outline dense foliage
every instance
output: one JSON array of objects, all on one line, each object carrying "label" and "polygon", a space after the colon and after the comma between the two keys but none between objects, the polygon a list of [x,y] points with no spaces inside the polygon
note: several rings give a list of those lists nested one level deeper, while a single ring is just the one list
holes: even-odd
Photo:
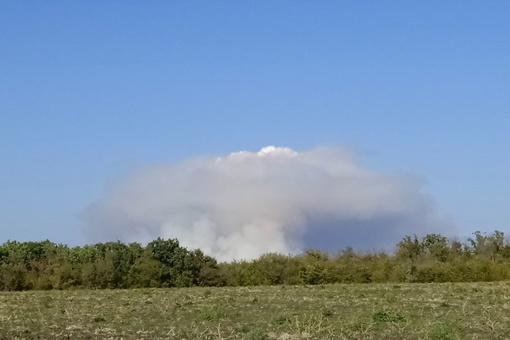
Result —
[{"label": "dense foliage", "polygon": [[253,261],[236,261],[229,263],[219,263],[199,250],[189,250],[179,245],[178,240],[158,238],[145,246],[135,243],[108,242],[80,247],[70,247],[48,241],[36,242],[23,242],[9,241],[0,246],[0,290],[8,290],[94,288],[175,287],[206,286],[233,286],[347,283],[392,282],[464,282],[510,280],[510,245],[506,243],[503,232],[496,231],[491,234],[476,233],[464,243],[435,234],[430,234],[422,238],[407,236],[398,243],[393,254],[381,252],[357,252],[349,248],[334,256],[319,250],[309,250],[300,255],[266,254]]}]

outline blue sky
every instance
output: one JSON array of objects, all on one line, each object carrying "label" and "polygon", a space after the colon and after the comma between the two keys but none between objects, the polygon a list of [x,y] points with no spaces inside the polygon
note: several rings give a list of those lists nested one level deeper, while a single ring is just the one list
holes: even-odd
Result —
[{"label": "blue sky", "polygon": [[89,204],[101,196],[105,186],[134,166],[179,160],[200,155],[221,154],[239,150],[257,150],[266,145],[280,145],[303,151],[321,145],[346,145],[358,151],[367,165],[385,171],[415,172],[426,181],[425,190],[434,197],[441,212],[453,218],[461,235],[478,230],[506,230],[510,224],[508,208],[510,193],[510,39],[510,2],[454,1],[249,1],[125,1],[50,1],[36,2],[2,1],[0,23],[0,243],[8,239],[25,240],[49,239],[70,244],[83,243],[78,216]]}]

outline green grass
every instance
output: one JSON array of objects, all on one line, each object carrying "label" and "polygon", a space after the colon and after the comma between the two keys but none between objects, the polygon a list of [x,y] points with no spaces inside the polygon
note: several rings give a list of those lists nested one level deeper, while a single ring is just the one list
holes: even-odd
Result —
[{"label": "green grass", "polygon": [[435,284],[385,284],[310,286],[292,286],[224,288],[100,290],[6,292],[0,293],[0,339],[239,339],[288,339],[425,339],[438,340],[461,339],[510,339],[510,283]]}]

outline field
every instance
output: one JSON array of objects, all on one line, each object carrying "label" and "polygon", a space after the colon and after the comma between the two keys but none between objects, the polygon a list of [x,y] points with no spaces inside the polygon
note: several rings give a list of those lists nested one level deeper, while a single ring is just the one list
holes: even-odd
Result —
[{"label": "field", "polygon": [[253,339],[469,339],[510,339],[510,283],[497,283],[437,284],[385,284],[219,288],[100,290],[0,292],[0,339]]}]

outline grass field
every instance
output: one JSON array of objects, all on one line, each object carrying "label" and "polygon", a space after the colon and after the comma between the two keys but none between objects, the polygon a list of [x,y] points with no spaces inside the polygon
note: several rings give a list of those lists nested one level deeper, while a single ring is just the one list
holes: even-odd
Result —
[{"label": "grass field", "polygon": [[510,283],[468,283],[464,284],[385,284],[219,288],[100,290],[6,292],[0,293],[0,339],[253,339],[499,339],[510,339]]}]

